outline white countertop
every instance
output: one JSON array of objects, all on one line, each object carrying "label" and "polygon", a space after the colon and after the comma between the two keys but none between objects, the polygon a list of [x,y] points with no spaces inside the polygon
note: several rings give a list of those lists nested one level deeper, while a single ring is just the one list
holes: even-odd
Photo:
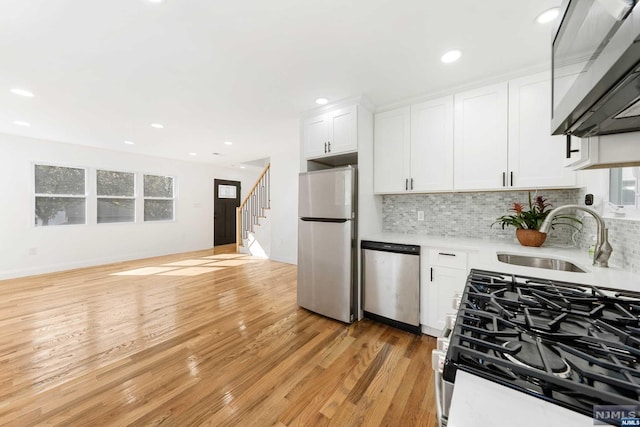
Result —
[{"label": "white countertop", "polygon": [[[429,248],[441,248],[468,251],[468,268],[472,268],[555,280],[576,283],[636,291],[640,292],[640,275],[612,266],[608,268],[603,268],[592,266],[592,258],[586,250],[579,250],[574,247],[570,247],[546,244],[539,248],[522,246],[515,240],[479,239],[437,236],[414,234],[384,233],[379,233],[362,236],[361,240],[366,240],[390,243],[420,245],[425,253]],[[497,256],[499,252],[531,256],[544,256],[570,261],[586,271],[585,273],[557,271],[539,268],[513,265],[498,261]]]}]

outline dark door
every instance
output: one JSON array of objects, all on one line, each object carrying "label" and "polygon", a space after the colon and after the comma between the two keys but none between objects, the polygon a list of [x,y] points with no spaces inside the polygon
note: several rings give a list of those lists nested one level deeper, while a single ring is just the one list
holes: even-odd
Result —
[{"label": "dark door", "polygon": [[236,243],[236,209],[240,204],[241,183],[236,181],[214,179],[214,246]]}]

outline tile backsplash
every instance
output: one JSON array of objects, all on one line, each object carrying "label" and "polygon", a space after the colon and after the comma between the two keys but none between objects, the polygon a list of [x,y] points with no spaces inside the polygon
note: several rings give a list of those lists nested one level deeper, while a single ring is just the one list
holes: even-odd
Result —
[{"label": "tile backsplash", "polygon": [[[514,202],[522,203],[526,208],[528,204],[528,191],[501,191],[495,192],[416,194],[383,195],[383,231],[398,233],[425,234],[441,236],[515,240],[515,232],[512,226],[503,230],[499,224],[492,225],[497,217],[508,213]],[[625,269],[640,273],[640,221],[605,218],[609,232],[609,239],[614,250],[610,262]],[[585,216],[581,233],[567,226],[558,226],[549,234],[547,241],[551,243],[577,246],[587,251],[596,230],[595,222],[591,216]],[[554,208],[567,204],[577,204],[584,199],[585,189],[564,189],[560,190],[541,190],[536,193],[545,196]],[[418,221],[418,211],[424,211],[424,221]],[[583,216],[578,211],[576,216]]]},{"label": "tile backsplash", "polygon": [[[514,202],[522,203],[526,208],[528,204],[528,191],[505,191],[503,192],[485,192],[383,195],[383,227],[385,232],[425,234],[441,236],[483,238],[515,239],[515,232],[513,227],[502,229],[499,224],[492,225],[498,217],[508,213]],[[547,197],[553,206],[558,206],[575,203],[579,195],[580,189],[570,189],[568,190],[547,190],[538,193]],[[550,242],[570,244],[572,232],[569,227],[557,227],[548,237]],[[425,221],[418,221],[418,211],[424,211]],[[536,193],[532,192],[532,198]]]}]

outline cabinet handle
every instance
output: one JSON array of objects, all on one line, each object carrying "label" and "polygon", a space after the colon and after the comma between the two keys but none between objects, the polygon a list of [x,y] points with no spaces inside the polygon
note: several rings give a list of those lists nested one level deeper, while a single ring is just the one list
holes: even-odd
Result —
[{"label": "cabinet handle", "polygon": [[326,144],[328,144],[328,151],[330,154],[331,150],[331,145],[330,141]]},{"label": "cabinet handle", "polygon": [[431,266],[430,271],[430,281],[433,282],[433,269]]},{"label": "cabinet handle", "polygon": [[405,179],[405,190],[408,190],[408,179]]},{"label": "cabinet handle", "polygon": [[503,187],[506,187],[506,174],[504,171],[502,174],[502,183]]},{"label": "cabinet handle", "polygon": [[454,257],[457,255],[452,253],[447,253],[439,252],[439,255],[445,256],[449,256]]},{"label": "cabinet handle", "polygon": [[413,178],[411,178],[410,181],[410,189],[413,190]]},{"label": "cabinet handle", "polygon": [[327,144],[325,141],[324,146],[324,153],[327,153]]},{"label": "cabinet handle", "polygon": [[569,159],[571,158],[571,153],[576,153],[580,151],[579,149],[572,149],[571,146],[571,135],[567,135],[566,138],[566,158]]},{"label": "cabinet handle", "polygon": [[510,174],[510,186],[513,186],[513,171],[511,171]]}]

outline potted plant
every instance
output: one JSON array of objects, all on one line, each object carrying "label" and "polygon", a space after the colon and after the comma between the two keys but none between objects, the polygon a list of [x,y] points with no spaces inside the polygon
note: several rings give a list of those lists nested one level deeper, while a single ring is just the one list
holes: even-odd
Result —
[{"label": "potted plant", "polygon": [[[521,203],[514,203],[512,208],[508,210],[514,213],[498,217],[492,226],[499,223],[504,230],[506,226],[512,226],[516,228],[516,236],[522,245],[539,247],[543,244],[546,238],[546,233],[542,233],[538,230],[551,211],[552,206],[544,196],[537,196],[533,200],[530,191],[528,200],[529,208],[527,211]],[[558,215],[553,219],[552,228],[558,225],[566,225],[579,230],[571,221],[582,224],[581,220],[569,215]]]}]

